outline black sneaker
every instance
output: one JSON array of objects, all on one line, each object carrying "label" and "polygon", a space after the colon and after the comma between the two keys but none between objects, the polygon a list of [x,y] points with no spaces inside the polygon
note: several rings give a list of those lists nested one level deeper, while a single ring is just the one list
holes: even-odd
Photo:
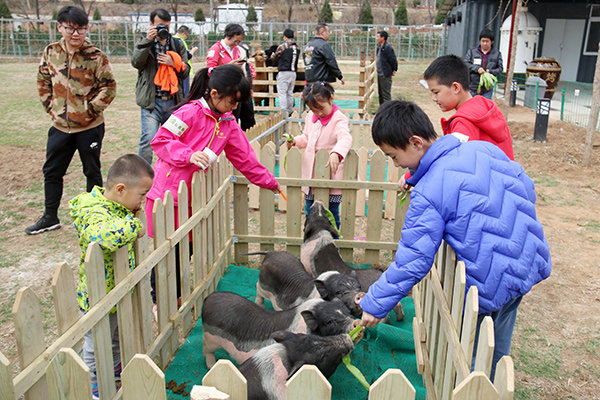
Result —
[{"label": "black sneaker", "polygon": [[56,230],[62,228],[59,219],[55,216],[51,216],[44,214],[38,222],[26,228],[25,231],[28,235],[33,235],[42,233],[48,231]]}]

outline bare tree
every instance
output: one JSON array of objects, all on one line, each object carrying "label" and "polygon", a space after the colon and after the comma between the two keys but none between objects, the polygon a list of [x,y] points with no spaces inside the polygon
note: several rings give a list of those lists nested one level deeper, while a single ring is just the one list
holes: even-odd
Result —
[{"label": "bare tree", "polygon": [[136,15],[136,22],[139,23],[140,15],[143,9],[150,2],[147,0],[133,0],[133,2],[129,5],[132,10]]},{"label": "bare tree", "polygon": [[520,14],[522,10],[522,0],[517,0],[517,3],[512,28],[512,45],[510,51],[510,58],[505,81],[504,96],[504,105],[502,110],[506,120],[508,120],[509,108],[509,100],[511,87],[514,74],[514,68],[516,56],[517,46],[517,41],[519,21]]},{"label": "bare tree", "polygon": [[85,5],[83,0],[72,0],[74,4],[75,4],[82,8],[87,15],[89,16],[94,5],[96,1],[97,0],[90,0],[88,3],[88,8],[86,9]]},{"label": "bare tree", "polygon": [[[583,155],[583,167],[590,167],[591,165],[592,152],[593,148],[594,137],[598,121],[598,114],[600,107],[600,57],[598,57],[596,64],[595,75],[594,73],[593,90],[592,102],[586,134],[586,142]],[[600,49],[600,43],[599,45],[599,51]]]},{"label": "bare tree", "polygon": [[287,18],[288,22],[291,22],[291,20],[293,12],[293,8],[295,1],[296,0],[286,0],[285,3],[287,5],[288,9],[288,14]]},{"label": "bare tree", "polygon": [[7,2],[11,9],[18,10],[18,13],[23,15],[23,18],[27,19],[31,19],[30,15],[34,14],[37,19],[40,19],[40,7],[39,0],[12,0]]}]

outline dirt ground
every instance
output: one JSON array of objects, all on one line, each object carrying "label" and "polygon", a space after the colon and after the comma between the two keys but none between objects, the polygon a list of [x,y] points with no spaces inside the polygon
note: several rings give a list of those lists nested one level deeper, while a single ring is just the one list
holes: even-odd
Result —
[{"label": "dirt ground", "polygon": [[[551,277],[538,285],[525,297],[521,306],[513,339],[513,357],[515,361],[517,398],[526,399],[600,399],[600,251],[600,149],[595,146],[591,168],[583,168],[581,164],[585,141],[585,129],[563,122],[550,120],[546,144],[532,141],[535,114],[532,110],[518,106],[510,110],[509,121],[516,158],[536,183],[538,216],[544,225],[552,256],[553,270]],[[46,154],[38,146],[28,148],[11,145],[0,145],[0,328],[0,349],[16,367],[17,361],[10,311],[16,290],[28,284],[39,297],[51,318],[51,281],[56,263],[65,262],[75,270],[78,262],[79,250],[74,228],[68,223],[63,223],[63,228],[50,234],[26,237],[22,229],[39,218],[43,203],[41,192],[41,168]],[[59,216],[66,222],[66,199],[84,190],[80,167],[70,169],[65,179],[66,191]],[[417,99],[438,128],[441,113],[433,102]],[[47,344],[53,339],[56,326],[46,317]],[[414,82],[394,87],[395,91],[417,92]],[[113,160],[118,150],[111,150],[102,156],[104,160]],[[595,143],[600,143],[600,137],[596,134]]]}]

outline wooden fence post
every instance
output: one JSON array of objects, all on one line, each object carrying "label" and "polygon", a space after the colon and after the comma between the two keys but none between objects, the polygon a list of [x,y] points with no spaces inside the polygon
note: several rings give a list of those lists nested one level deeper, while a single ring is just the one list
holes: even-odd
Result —
[{"label": "wooden fence post", "polygon": [[[76,322],[80,319],[81,312],[78,305],[74,280],[73,272],[69,266],[65,263],[60,263],[57,267],[53,276],[52,283],[52,288],[54,307],[57,322],[58,334],[60,336],[65,332]],[[76,347],[76,351],[81,350],[81,341]]]},{"label": "wooden fence post", "polygon": [[[287,234],[291,237],[302,237],[302,223],[303,195],[301,191],[301,187],[289,186],[287,189],[288,196],[287,213]],[[286,174],[291,178],[301,178],[301,151],[296,147],[292,147],[287,153],[287,168],[289,172]],[[286,250],[299,258],[301,246],[299,245],[287,245]],[[280,170],[282,165],[280,161]]]},{"label": "wooden fence post", "polygon": [[46,373],[49,391],[49,400],[70,400],[91,399],[92,394],[89,368],[72,348],[62,348],[56,355],[48,366]]},{"label": "wooden fence post", "polygon": [[[330,166],[324,167],[328,162],[329,156],[329,152],[325,149],[320,149],[315,156],[314,169],[314,179],[330,179]],[[326,208],[329,208],[329,188],[318,188],[313,188],[314,200],[322,200]]]},{"label": "wooden fence post", "polygon": [[453,390],[453,400],[466,400],[479,399],[494,400],[498,399],[498,392],[485,374],[480,371],[474,371]]},{"label": "wooden fence post", "polygon": [[[180,262],[179,271],[180,275],[181,295],[182,302],[186,300],[191,295],[190,280],[190,235],[187,233],[179,243],[179,253],[175,256],[179,256]],[[187,186],[184,180],[181,180],[179,184],[178,193],[178,216],[179,228],[188,220],[190,208],[188,200],[188,191]],[[183,335],[187,337],[193,327],[192,322],[191,313],[185,313],[183,321]]]},{"label": "wooden fence post", "polygon": [[474,370],[483,372],[488,376],[490,375],[492,360],[493,362],[494,345],[495,347],[494,328],[492,317],[487,315],[483,320],[480,326]]},{"label": "wooden fence post", "polygon": [[[382,223],[383,197],[384,191],[371,189],[369,191],[366,240],[369,241],[379,241],[381,238]],[[370,176],[369,181],[374,182],[385,182],[385,176],[386,157],[381,150],[376,150],[371,157],[370,170]],[[379,258],[380,251],[376,249],[365,249],[365,263],[370,264],[380,264]]]},{"label": "wooden fence post", "polygon": [[[341,224],[341,231],[342,237],[351,240],[354,238],[355,232],[355,219],[357,199],[357,190],[353,189],[342,189],[342,205],[340,214]],[[357,152],[351,149],[348,153],[344,161],[344,165],[343,180],[357,180],[358,174],[358,161],[359,163]],[[345,262],[353,262],[353,248],[340,247],[340,255]]]},{"label": "wooden fence post", "polygon": [[14,388],[12,380],[12,372],[11,365],[10,361],[6,358],[2,352],[0,352],[0,400],[15,400]]},{"label": "wooden fence post", "polygon": [[[15,333],[17,349],[22,370],[38,357],[45,349],[41,312],[38,298],[30,288],[24,287],[17,292],[15,302],[13,306],[13,318],[15,329]],[[25,394],[25,400],[35,400],[45,398],[48,392],[46,378],[42,376]]]},{"label": "wooden fence post", "polygon": [[[126,365],[136,353],[136,347],[135,338],[137,335],[134,324],[133,311],[133,304],[130,291],[117,305],[117,311],[119,338],[121,353],[121,361],[122,365]],[[126,278],[129,274],[129,261],[128,246],[126,245],[114,252],[113,259],[115,282],[117,284]]]},{"label": "wooden fence post", "polygon": [[305,365],[286,382],[287,393],[286,400],[303,400],[308,399],[331,400],[332,386],[317,367],[313,365]]},{"label": "wooden fence post", "polygon": [[[151,290],[150,281],[150,276],[148,273],[136,286],[133,292],[133,300],[134,318],[136,326],[137,338],[136,353],[145,353],[152,343],[153,335],[153,325],[152,302],[150,294]],[[148,243],[149,239],[147,234],[142,237],[137,239],[134,245],[134,249],[136,265],[140,265],[146,259],[150,252]],[[147,217],[143,209],[139,212],[139,217],[145,227],[147,227]]]},{"label": "wooden fence post", "polygon": [[[359,160],[358,163],[358,179],[363,181],[367,181],[367,177],[369,157],[368,150],[364,147],[359,147],[361,148],[357,151]],[[366,189],[359,189],[357,193],[356,208],[356,216],[361,217],[365,215],[366,195]]]},{"label": "wooden fence post", "polygon": [[366,81],[366,72],[365,68],[366,58],[366,53],[361,51],[360,56],[360,62],[359,85],[359,95],[360,99],[358,108],[361,110],[360,114],[363,114],[365,110],[365,101],[364,101]]},{"label": "wooden fence post", "polygon": [[[99,393],[104,398],[112,398],[116,391],[115,387],[114,370],[112,348],[112,336],[110,330],[110,314],[105,314],[100,320],[92,329],[92,333],[94,348],[94,354],[96,365],[96,372],[98,380]],[[90,309],[98,303],[106,294],[106,284],[103,252],[101,246],[95,242],[88,245],[85,260],[85,265]]]},{"label": "wooden fence post", "polygon": [[[275,231],[274,222],[274,194],[271,190],[265,189],[260,189],[259,197],[260,199],[260,234],[264,236],[273,236]],[[274,173],[275,161],[275,146],[273,142],[268,142],[262,149],[260,153],[260,162],[272,173]],[[274,251],[274,244],[261,244],[260,249],[263,251]]]},{"label": "wooden fence post", "polygon": [[416,390],[400,369],[388,369],[385,373],[378,378],[371,386],[369,393],[368,400],[386,400],[391,399],[414,400],[416,395]]},{"label": "wooden fence post", "polygon": [[124,369],[122,375],[123,389],[123,400],[166,400],[165,379],[164,374],[147,355],[137,354]]},{"label": "wooden fence post", "polygon": [[221,359],[214,365],[202,379],[202,385],[207,386],[212,386],[221,391],[230,395],[230,400],[247,400],[247,380],[229,360]]},{"label": "wooden fence post", "polygon": [[499,361],[496,366],[496,371],[494,379],[494,384],[499,393],[499,400],[513,400],[514,392],[514,366],[512,358],[509,356],[504,356]]}]

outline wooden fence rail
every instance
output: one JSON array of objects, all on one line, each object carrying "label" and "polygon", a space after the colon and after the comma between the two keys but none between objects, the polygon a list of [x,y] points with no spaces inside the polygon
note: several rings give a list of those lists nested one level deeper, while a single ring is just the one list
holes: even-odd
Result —
[{"label": "wooden fence rail", "polygon": [[[300,179],[300,152],[293,148],[287,155],[287,175],[279,180],[288,187],[286,234],[280,237],[274,233],[275,194],[260,188],[260,235],[248,235],[249,184],[239,173],[231,174],[231,166],[223,156],[207,171],[195,174],[190,187],[182,183],[178,191],[179,228],[175,231],[173,197],[169,192],[162,201],[156,201],[153,211],[154,232],[153,247],[146,236],[136,242],[136,269],[129,271],[126,247],[115,252],[115,287],[110,293],[105,292],[104,264],[100,245],[90,244],[85,260],[91,309],[82,315],[77,307],[73,271],[65,264],[58,265],[52,281],[54,305],[59,336],[46,346],[44,337],[40,301],[30,288],[20,288],[12,308],[20,372],[13,378],[11,362],[0,352],[0,400],[33,399],[91,399],[91,389],[87,367],[77,354],[83,335],[91,329],[94,339],[100,395],[102,399],[153,400],[166,398],[164,372],[180,346],[180,337],[186,337],[200,315],[203,299],[215,290],[234,253],[238,261],[250,242],[269,250],[279,243],[298,256],[301,243],[302,185],[314,186],[317,198],[325,197],[332,186],[343,188],[342,235],[338,245],[345,260],[353,262],[355,248],[365,249],[365,262],[378,262],[381,249],[395,250],[406,210],[399,207],[396,198],[397,184],[385,180],[386,159],[379,150],[371,153],[369,180],[361,179],[360,155],[369,153],[363,148],[348,154],[343,180],[332,183],[325,167],[327,153],[317,153],[317,180]],[[498,365],[494,386],[488,378],[494,343],[491,319],[482,325],[474,370],[470,372],[478,308],[476,288],[471,288],[465,298],[465,268],[447,245],[442,245],[430,274],[412,290],[416,316],[413,322],[418,367],[423,376],[429,399],[511,399],[514,391],[514,372],[510,357],[503,358]],[[288,382],[288,399],[331,399],[331,389],[326,379],[315,369],[307,366]],[[400,370],[389,369],[373,384],[368,398],[374,400],[390,399],[402,393],[407,399],[414,398],[415,391]],[[233,400],[246,398],[245,384],[236,368],[221,361],[202,381],[230,394]],[[123,367],[122,388],[116,392],[108,320],[110,310],[116,306],[118,311],[121,354]],[[368,190],[367,236],[365,242],[353,240],[356,212],[360,190]],[[149,278],[152,268],[157,273],[158,323],[153,328]],[[276,165],[274,142],[257,148],[261,160],[271,171]],[[384,192],[386,208],[394,208],[394,234],[381,236],[381,220],[384,215]],[[181,255],[181,306],[177,304],[177,287],[174,261],[176,251]],[[231,229],[230,204],[233,189],[233,233]],[[387,197],[394,198],[389,207]]]},{"label": "wooden fence rail", "polygon": [[[343,73],[345,80],[345,84],[334,83],[333,85],[336,91],[336,100],[358,101],[358,107],[354,108],[342,108],[343,112],[365,114],[375,93],[376,64],[373,54],[368,64],[366,60],[366,54],[363,52],[360,59],[360,66],[357,68],[344,68]],[[278,98],[276,75],[278,69],[275,67],[259,67],[255,67],[258,77],[252,81],[254,86],[264,90],[252,92],[255,100],[254,111],[260,111],[277,112],[281,109],[275,103],[275,99]],[[293,97],[301,99],[301,93],[295,92]],[[296,81],[294,85],[304,85],[305,81]],[[358,75],[357,81],[348,78],[354,75]],[[267,106],[262,105],[264,98],[269,102]],[[297,72],[304,72],[304,67],[300,66]]]}]

